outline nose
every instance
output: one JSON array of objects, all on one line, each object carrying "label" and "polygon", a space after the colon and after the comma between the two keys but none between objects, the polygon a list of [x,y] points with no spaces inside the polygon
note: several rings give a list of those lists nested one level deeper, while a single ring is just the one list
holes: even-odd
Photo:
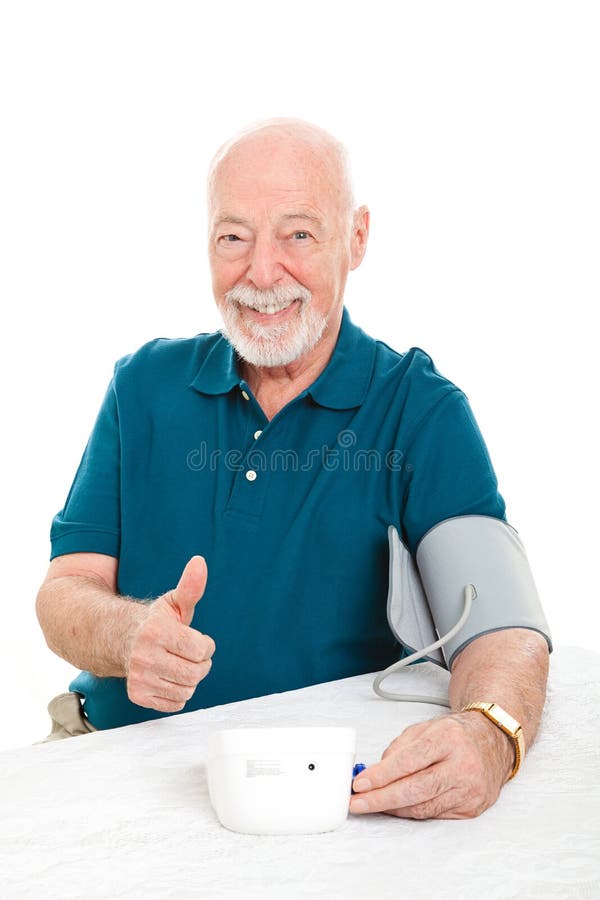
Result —
[{"label": "nose", "polygon": [[276,242],[266,237],[257,237],[254,242],[251,253],[247,276],[257,289],[264,290],[271,287],[281,279],[285,270],[280,258],[279,250]]}]

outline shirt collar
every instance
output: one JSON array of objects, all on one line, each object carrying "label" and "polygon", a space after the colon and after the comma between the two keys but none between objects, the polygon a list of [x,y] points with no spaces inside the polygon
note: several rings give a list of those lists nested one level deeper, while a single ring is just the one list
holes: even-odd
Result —
[{"label": "shirt collar", "polygon": [[[333,353],[326,367],[316,380],[306,391],[321,406],[336,409],[347,409],[361,406],[369,386],[374,364],[376,342],[351,321],[348,311],[344,306],[339,334]],[[202,393],[215,395],[227,393],[233,388],[240,385],[242,380],[238,368],[238,357],[233,347],[224,336],[220,335],[210,349],[192,383],[192,387]]]}]

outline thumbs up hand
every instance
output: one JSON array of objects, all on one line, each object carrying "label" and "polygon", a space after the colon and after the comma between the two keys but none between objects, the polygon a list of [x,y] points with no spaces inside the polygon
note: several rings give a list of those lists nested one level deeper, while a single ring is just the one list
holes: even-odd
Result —
[{"label": "thumbs up hand", "polygon": [[176,588],[166,593],[147,606],[148,611],[131,637],[125,663],[128,696],[131,701],[141,706],[165,712],[179,712],[192,696],[198,684],[210,671],[215,645],[213,639],[190,627],[195,607],[205,590],[207,578],[207,568],[203,557],[194,556],[187,563]]}]

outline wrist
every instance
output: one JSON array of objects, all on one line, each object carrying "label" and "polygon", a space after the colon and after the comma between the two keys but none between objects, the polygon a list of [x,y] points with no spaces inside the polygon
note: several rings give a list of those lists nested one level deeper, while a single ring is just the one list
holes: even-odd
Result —
[{"label": "wrist", "polygon": [[460,713],[474,712],[478,713],[477,720],[482,724],[487,725],[487,732],[495,744],[496,750],[496,756],[501,771],[505,772],[504,781],[509,780],[515,776],[520,766],[525,753],[523,731],[520,723],[505,710],[494,702],[479,702],[469,703]]},{"label": "wrist", "polygon": [[117,644],[119,648],[118,660],[122,676],[127,678],[129,671],[131,656],[137,639],[151,612],[151,605],[146,602],[139,601],[134,598],[121,598],[127,601],[126,606],[121,611],[123,618],[121,624],[121,639]]},{"label": "wrist", "polygon": [[470,716],[471,724],[481,736],[481,740],[486,742],[495,761],[502,780],[502,785],[510,779],[515,763],[515,752],[512,740],[498,728],[488,718],[481,716]]}]

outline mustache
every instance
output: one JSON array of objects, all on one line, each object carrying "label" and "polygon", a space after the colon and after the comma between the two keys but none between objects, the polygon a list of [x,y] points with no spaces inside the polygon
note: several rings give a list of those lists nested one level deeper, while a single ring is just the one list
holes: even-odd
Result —
[{"label": "mustache", "polygon": [[264,290],[260,290],[249,285],[242,285],[234,287],[225,294],[225,298],[228,303],[235,303],[261,310],[274,306],[285,306],[297,299],[304,303],[310,302],[312,295],[310,291],[298,283],[279,285]]}]

